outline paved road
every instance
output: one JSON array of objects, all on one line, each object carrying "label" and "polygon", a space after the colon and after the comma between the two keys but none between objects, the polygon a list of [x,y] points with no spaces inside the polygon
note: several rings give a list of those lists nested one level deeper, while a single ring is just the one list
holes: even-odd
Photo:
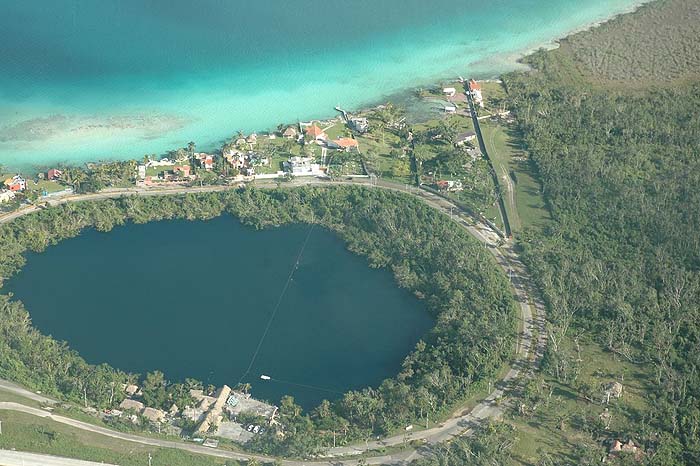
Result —
[{"label": "paved road", "polygon": [[[301,180],[284,186],[351,184],[370,184],[378,188],[406,192],[421,199],[430,206],[443,212],[482,243],[491,253],[498,264],[511,279],[515,296],[519,304],[521,325],[514,363],[505,376],[485,399],[469,412],[457,412],[444,422],[433,428],[357,445],[333,448],[327,452],[327,459],[311,461],[281,461],[286,466],[300,466],[307,465],[352,466],[357,464],[356,460],[338,460],[344,456],[353,455],[383,447],[403,444],[407,441],[420,440],[432,444],[448,440],[456,436],[469,434],[478,423],[487,418],[496,418],[502,415],[502,406],[498,401],[513,387],[519,375],[528,368],[534,369],[538,364],[546,343],[544,328],[544,307],[541,302],[531,299],[530,283],[525,269],[510,243],[498,248],[500,236],[488,226],[462,212],[460,208],[442,197],[417,188],[380,180],[369,181],[339,182]],[[273,461],[266,457],[229,452],[180,442],[148,438],[114,431],[61,416],[55,416],[45,411],[14,403],[0,403],[0,409],[8,409],[49,418],[74,427],[129,441],[156,446],[186,450],[191,452],[235,459],[256,458],[263,461]],[[221,191],[230,187],[213,186],[200,188],[142,189],[118,189],[92,194],[72,196],[52,201],[52,205],[79,201],[121,197],[125,195],[159,195]],[[403,464],[420,454],[413,449],[388,456],[368,458],[366,464]],[[27,208],[22,211],[0,218],[0,224],[39,209]],[[266,187],[266,183],[256,183],[257,186]]]},{"label": "paved road", "polygon": [[5,466],[117,466],[109,464],[84,461],[47,455],[19,452],[7,450],[0,450],[0,465]]}]

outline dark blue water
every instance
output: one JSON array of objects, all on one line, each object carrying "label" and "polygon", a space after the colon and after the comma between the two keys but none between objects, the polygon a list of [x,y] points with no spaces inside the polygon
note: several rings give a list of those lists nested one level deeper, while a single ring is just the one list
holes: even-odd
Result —
[{"label": "dark blue water", "polygon": [[[377,384],[399,371],[402,360],[433,323],[421,303],[407,291],[397,288],[389,271],[368,269],[365,259],[349,253],[335,235],[317,227],[312,231],[297,266],[295,264],[311,227],[296,225],[256,232],[228,216],[205,222],[169,221],[119,227],[108,233],[88,231],[78,237],[61,242],[40,254],[30,254],[25,268],[5,286],[29,308],[35,327],[66,342],[92,364],[105,362],[123,370],[138,373],[161,369],[171,381],[194,377],[207,383],[235,385],[245,372],[278,300],[280,305],[252,369],[243,381],[253,383],[253,396],[277,402],[283,394],[291,394],[308,409],[324,398],[335,399],[344,391]],[[261,373],[289,383],[260,381]],[[280,298],[291,271],[296,267],[285,294]],[[312,390],[295,384],[318,386]]]}]

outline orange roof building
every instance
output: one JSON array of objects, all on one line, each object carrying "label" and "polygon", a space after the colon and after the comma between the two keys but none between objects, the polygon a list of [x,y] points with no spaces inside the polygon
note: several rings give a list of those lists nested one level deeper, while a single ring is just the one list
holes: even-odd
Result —
[{"label": "orange roof building", "polygon": [[314,124],[306,128],[305,131],[306,135],[314,139],[325,139],[328,137],[325,133],[321,128]]},{"label": "orange roof building", "polygon": [[469,82],[469,90],[472,91],[476,91],[476,90],[480,91],[481,89],[481,88],[480,84],[473,79],[472,78]]},{"label": "orange roof building", "polygon": [[336,144],[341,148],[345,150],[357,149],[358,147],[358,142],[356,139],[350,138],[339,138],[334,141],[335,145]]}]

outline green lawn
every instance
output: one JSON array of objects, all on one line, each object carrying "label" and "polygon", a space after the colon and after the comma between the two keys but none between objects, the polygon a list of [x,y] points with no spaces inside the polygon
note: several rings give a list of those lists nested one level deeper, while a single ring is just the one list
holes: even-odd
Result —
[{"label": "green lawn", "polygon": [[185,466],[203,466],[240,465],[237,461],[213,458],[192,454],[178,450],[153,447],[120,440],[93,433],[87,432],[49,420],[35,417],[27,414],[0,410],[0,419],[2,423],[2,435],[0,435],[0,448],[61,456],[98,462],[104,462],[126,466],[140,466],[148,464],[148,457],[150,452],[154,465]]},{"label": "green lawn", "polygon": [[531,165],[527,159],[527,154],[518,148],[515,142],[515,137],[511,128],[498,123],[482,121],[481,127],[487,150],[498,176],[512,230],[516,233],[527,227],[543,227],[549,219],[549,214],[545,206],[544,200],[540,192],[540,186],[534,176]]}]

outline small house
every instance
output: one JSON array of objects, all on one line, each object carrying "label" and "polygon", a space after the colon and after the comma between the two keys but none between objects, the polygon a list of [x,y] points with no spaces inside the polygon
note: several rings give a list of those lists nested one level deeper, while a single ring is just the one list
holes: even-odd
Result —
[{"label": "small house", "polygon": [[457,135],[455,139],[455,145],[457,146],[461,146],[467,143],[476,139],[476,133],[473,131],[467,131]]},{"label": "small house", "polygon": [[443,94],[447,96],[448,97],[453,97],[456,93],[456,89],[453,87],[445,87],[447,88],[443,88]]},{"label": "small house", "polygon": [[60,179],[62,175],[62,171],[58,169],[53,168],[48,170],[47,175],[47,179],[50,181],[54,181]]},{"label": "small house", "polygon": [[455,114],[457,111],[457,107],[454,105],[448,105],[444,107],[444,112],[448,114]]},{"label": "small house", "polygon": [[298,134],[297,130],[293,127],[291,126],[286,128],[282,134],[283,137],[287,139],[296,139],[298,135]]},{"label": "small house", "polygon": [[454,192],[463,191],[463,186],[460,180],[453,181],[451,180],[441,180],[436,182],[436,185],[439,191],[448,192]]},{"label": "small house", "polygon": [[482,91],[481,85],[472,78],[469,82],[469,90],[475,102],[483,108],[484,107]]},{"label": "small house", "polygon": [[148,407],[143,409],[142,415],[150,421],[155,423],[164,421],[165,416],[165,412],[159,409]]},{"label": "small house", "polygon": [[187,165],[181,165],[179,166],[174,166],[172,171],[176,176],[183,177],[190,177],[191,166]]},{"label": "small house", "polygon": [[139,388],[137,385],[133,384],[129,384],[124,387],[124,392],[129,396],[133,396],[139,393]]},{"label": "small house", "polygon": [[353,150],[357,151],[359,147],[357,139],[349,138],[339,138],[333,141],[337,145],[340,150],[344,150],[345,152],[349,152]]},{"label": "small house", "polygon": [[126,398],[120,403],[119,408],[124,411],[128,410],[132,410],[137,412],[141,412],[144,408],[144,404],[138,401]]},{"label": "small house", "polygon": [[306,136],[313,140],[327,140],[327,136],[325,132],[319,127],[315,124],[307,127],[305,131]]},{"label": "small house", "polygon": [[8,190],[0,190],[0,203],[8,202],[14,199],[16,194],[12,191]]},{"label": "small house", "polygon": [[26,180],[19,175],[15,175],[14,177],[6,179],[4,183],[5,188],[11,191],[16,192],[24,191],[26,188]]},{"label": "small house", "polygon": [[212,170],[214,163],[214,156],[210,154],[202,153],[195,153],[194,156],[197,162],[199,167],[208,170]]},{"label": "small house", "polygon": [[349,124],[350,128],[359,133],[366,133],[369,129],[369,124],[367,118],[361,118],[353,118],[349,120]]}]

